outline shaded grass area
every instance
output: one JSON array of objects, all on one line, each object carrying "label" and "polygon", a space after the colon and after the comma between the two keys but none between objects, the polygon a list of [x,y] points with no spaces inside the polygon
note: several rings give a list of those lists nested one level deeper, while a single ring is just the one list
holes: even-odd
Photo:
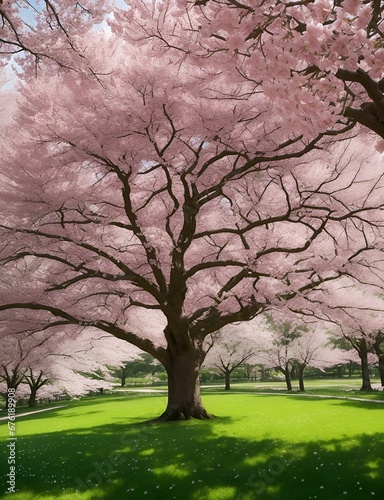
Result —
[{"label": "shaded grass area", "polygon": [[[250,500],[353,499],[382,498],[384,491],[384,431],[383,426],[384,406],[366,402],[303,398],[299,396],[270,396],[224,393],[204,395],[204,403],[209,411],[221,417],[211,421],[192,421],[163,424],[142,424],[142,420],[159,415],[165,407],[165,397],[155,395],[99,398],[77,402],[64,408],[23,417],[17,421],[17,493],[11,496],[3,494],[7,487],[2,476],[1,497],[16,500],[66,500],[163,499],[202,500]],[[8,470],[6,440],[8,433],[5,424],[0,426],[1,452],[1,471]]]}]

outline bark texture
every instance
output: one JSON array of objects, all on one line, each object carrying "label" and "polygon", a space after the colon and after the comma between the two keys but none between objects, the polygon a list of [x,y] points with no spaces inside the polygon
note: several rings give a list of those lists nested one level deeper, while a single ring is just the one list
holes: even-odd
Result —
[{"label": "bark texture", "polygon": [[369,369],[368,356],[368,351],[366,341],[363,339],[360,343],[360,350],[358,351],[361,363],[362,377],[362,384],[361,391],[371,391],[373,390],[371,385]]},{"label": "bark texture", "polygon": [[213,418],[213,415],[209,414],[204,407],[201,400],[200,389],[200,370],[201,364],[204,358],[204,351],[192,340],[189,344],[179,347],[168,348],[168,362],[166,368],[168,379],[168,400],[166,409],[162,415],[154,421],[161,422],[179,420],[185,420],[193,418],[200,419],[208,419]]}]

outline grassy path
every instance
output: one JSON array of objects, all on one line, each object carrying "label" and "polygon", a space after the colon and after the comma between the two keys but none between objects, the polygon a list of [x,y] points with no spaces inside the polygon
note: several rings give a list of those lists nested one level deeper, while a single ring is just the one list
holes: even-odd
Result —
[{"label": "grassy path", "polygon": [[[55,410],[56,409],[65,407],[65,405],[62,405],[58,406],[50,407],[38,410],[38,409],[26,412],[18,413],[15,415],[17,418],[30,415],[37,413],[44,412],[51,410]],[[6,416],[0,418],[0,421],[3,421],[8,420],[8,416]]]}]

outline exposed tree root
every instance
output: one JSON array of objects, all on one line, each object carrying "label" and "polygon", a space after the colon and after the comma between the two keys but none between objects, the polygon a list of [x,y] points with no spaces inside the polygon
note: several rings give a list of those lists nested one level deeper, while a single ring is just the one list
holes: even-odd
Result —
[{"label": "exposed tree root", "polygon": [[215,416],[207,412],[203,407],[187,408],[173,408],[167,407],[167,409],[158,417],[149,422],[157,423],[175,421],[195,419],[201,420],[205,420],[217,418]]}]

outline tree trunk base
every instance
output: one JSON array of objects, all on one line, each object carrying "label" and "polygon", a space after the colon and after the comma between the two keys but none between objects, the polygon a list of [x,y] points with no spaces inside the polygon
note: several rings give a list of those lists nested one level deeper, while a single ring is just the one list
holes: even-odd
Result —
[{"label": "tree trunk base", "polygon": [[155,419],[150,421],[156,423],[175,421],[195,419],[201,420],[205,420],[217,418],[213,415],[208,413],[203,407],[185,408],[175,407],[173,408],[168,406],[164,413]]},{"label": "tree trunk base", "polygon": [[362,386],[359,391],[366,392],[373,392],[373,388],[370,386]]}]

